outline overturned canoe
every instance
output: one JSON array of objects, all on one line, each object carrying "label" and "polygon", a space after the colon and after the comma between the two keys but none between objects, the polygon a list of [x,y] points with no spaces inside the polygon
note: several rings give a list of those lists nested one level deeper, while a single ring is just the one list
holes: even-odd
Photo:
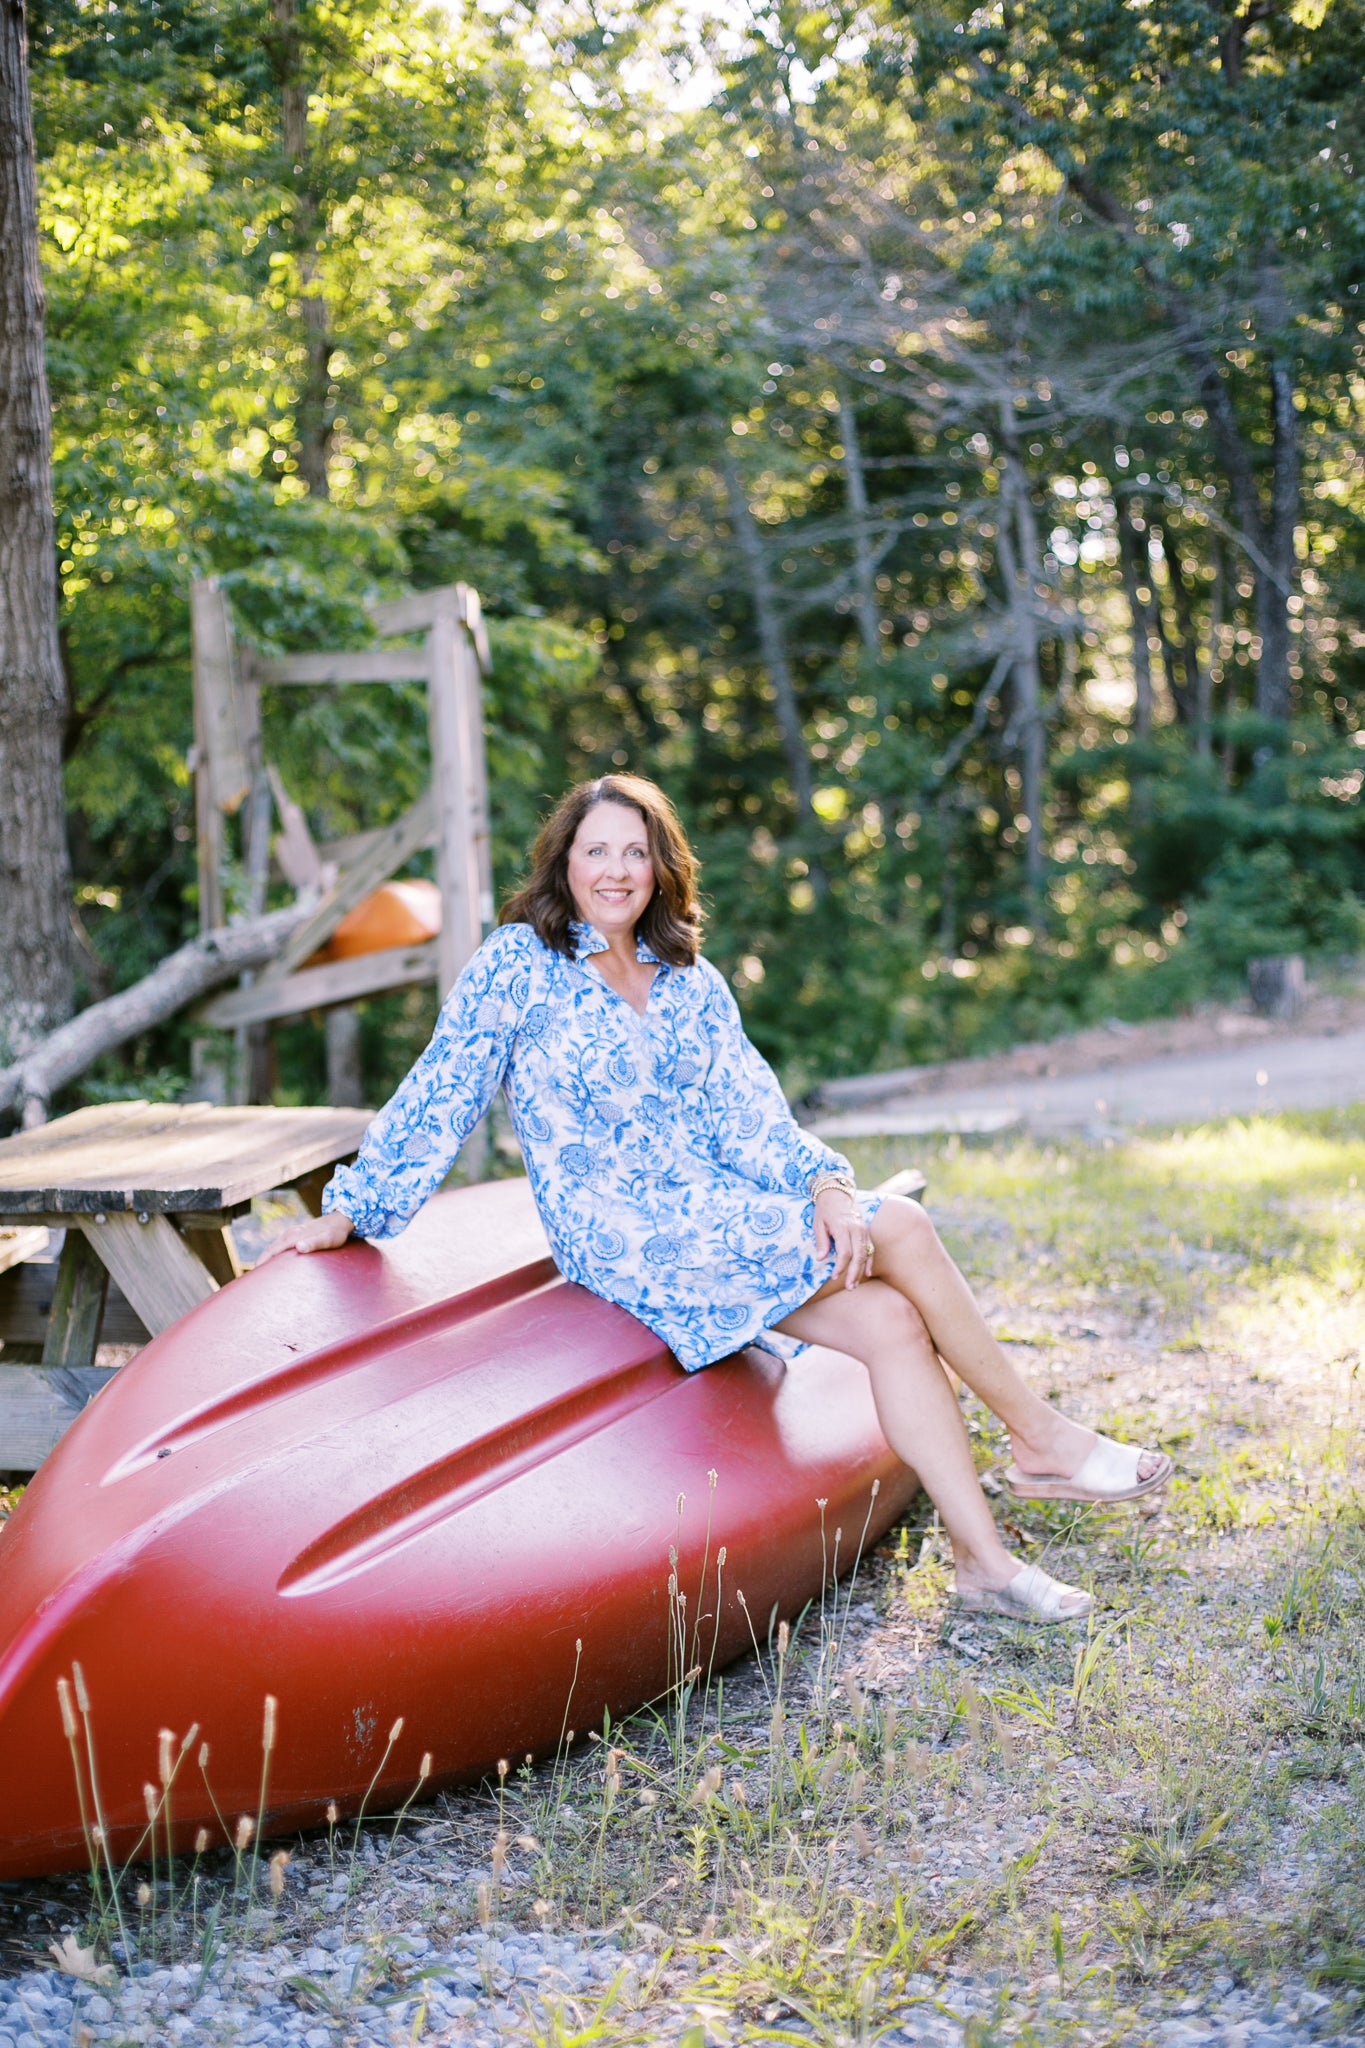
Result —
[{"label": "overturned canoe", "polygon": [[[838,1354],[812,1349],[788,1367],[756,1349],[690,1377],[636,1320],[557,1274],[524,1180],[439,1195],[397,1241],[274,1262],[226,1288],[153,1341],[77,1420],[33,1483],[0,1539],[0,1878],[82,1864],[97,1810],[116,1860],[145,1853],[149,1785],[182,1848],[204,1827],[215,1842],[260,1800],[264,1698],[278,1701],[264,1806],[267,1831],[319,1822],[333,1799],[343,1812],[406,1798],[431,1755],[430,1786],[470,1779],[661,1694],[681,1660],[719,1667],[819,1589],[837,1528],[843,1564],[902,1510],[917,1483],[881,1438],[863,1370]],[[681,1601],[669,1598],[669,1546],[678,1546]]]}]

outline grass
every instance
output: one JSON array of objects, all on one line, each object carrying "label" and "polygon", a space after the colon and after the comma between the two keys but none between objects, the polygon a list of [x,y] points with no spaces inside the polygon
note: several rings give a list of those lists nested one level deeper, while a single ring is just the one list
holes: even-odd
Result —
[{"label": "grass", "polygon": [[[393,1936],[444,1874],[440,1933],[464,1925],[617,1928],[652,1957],[592,1995],[527,2005],[526,2041],[872,2043],[904,2016],[976,1997],[969,2041],[1138,2042],[1188,1994],[1216,2002],[1234,1984],[1320,1988],[1344,2026],[1365,1993],[1365,1504],[1360,1457],[1365,1261],[1365,1108],[1149,1135],[1109,1147],[945,1144],[920,1156],[938,1223],[1026,1374],[1080,1417],[1170,1448],[1179,1474],[1155,1512],[996,1502],[1016,1546],[1100,1594],[1089,1629],[1047,1632],[953,1616],[943,1546],[922,1507],[841,1588],[728,1674],[685,1667],[676,1697],[543,1767],[512,1769],[501,1783],[299,1845],[273,1893],[258,1881],[254,1853],[194,1876],[197,1938],[220,1949],[273,1941],[346,1914],[367,1955],[347,1981],[297,1994],[336,2017],[369,1986],[406,1981]],[[973,1406],[968,1421],[982,1471],[1003,1461],[994,1420]],[[851,1146],[865,1183],[904,1163],[903,1147]],[[112,1931],[107,1883],[102,1912],[85,1929],[99,1947]],[[164,1941],[187,1940],[185,1902]]]}]

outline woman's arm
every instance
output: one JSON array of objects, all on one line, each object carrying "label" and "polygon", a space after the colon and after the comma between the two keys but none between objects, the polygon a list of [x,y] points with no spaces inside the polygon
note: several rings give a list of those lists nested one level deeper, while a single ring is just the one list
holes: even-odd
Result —
[{"label": "woman's arm", "polygon": [[523,978],[528,936],[522,927],[506,926],[494,931],[463,969],[442,1008],[432,1040],[388,1103],[369,1125],[354,1163],[337,1169],[323,1194],[323,1216],[284,1233],[267,1254],[333,1248],[354,1232],[368,1238],[387,1238],[402,1230],[448,1172],[461,1147],[494,1096],[510,1056],[520,1012],[515,985]]}]

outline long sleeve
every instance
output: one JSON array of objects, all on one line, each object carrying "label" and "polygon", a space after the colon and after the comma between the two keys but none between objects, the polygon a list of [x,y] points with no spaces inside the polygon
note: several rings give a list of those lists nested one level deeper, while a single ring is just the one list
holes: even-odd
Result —
[{"label": "long sleeve", "polygon": [[511,1054],[524,990],[525,927],[509,926],[494,931],[462,970],[441,1010],[433,1037],[392,1098],[370,1124],[354,1164],[337,1169],[323,1195],[324,1212],[340,1207],[352,1218],[358,1236],[384,1239],[402,1230],[445,1176],[463,1144],[496,1093]]},{"label": "long sleeve", "polygon": [[715,1154],[719,1161],[766,1191],[805,1194],[814,1175],[822,1169],[852,1171],[847,1160],[797,1125],[774,1071],[747,1038],[735,999],[723,977],[708,962],[699,963],[707,978],[703,1025],[712,1053],[706,1088]]}]

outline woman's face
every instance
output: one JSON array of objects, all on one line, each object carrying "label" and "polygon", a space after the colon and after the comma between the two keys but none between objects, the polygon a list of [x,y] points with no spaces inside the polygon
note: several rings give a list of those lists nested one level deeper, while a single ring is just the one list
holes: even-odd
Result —
[{"label": "woman's face", "polygon": [[644,816],[632,807],[605,800],[594,805],[582,818],[568,855],[568,884],[579,916],[607,938],[632,931],[654,893],[655,877]]}]

